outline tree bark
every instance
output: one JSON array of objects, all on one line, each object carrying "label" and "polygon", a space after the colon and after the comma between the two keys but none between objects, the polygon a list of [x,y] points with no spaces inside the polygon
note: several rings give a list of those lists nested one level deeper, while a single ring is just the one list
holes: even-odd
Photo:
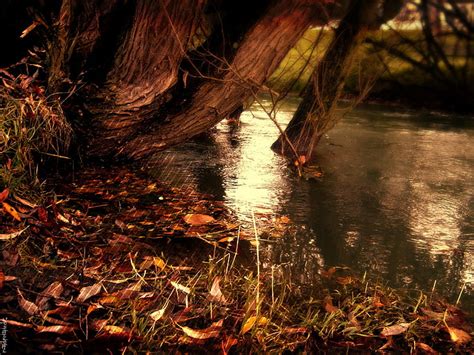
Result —
[{"label": "tree bark", "polygon": [[92,119],[92,124],[90,152],[101,154],[114,150],[126,139],[153,118],[157,111],[170,98],[166,93],[177,82],[179,68],[189,48],[189,42],[201,17],[201,12],[204,4],[204,0],[160,0],[154,1],[138,0],[135,7],[132,23],[115,55],[115,61],[107,75],[105,83],[97,94],[96,99],[90,104],[89,109]]},{"label": "tree bark", "polygon": [[341,95],[345,80],[350,71],[352,59],[355,51],[368,32],[369,28],[378,25],[378,13],[380,0],[353,0],[349,6],[346,14],[341,20],[335,32],[334,37],[324,56],[312,76],[311,81],[304,92],[302,101],[285,131],[272,146],[273,150],[284,155],[292,154],[293,150],[288,142],[288,139],[298,154],[303,155],[309,160],[315,147],[324,133],[333,127],[336,122],[335,111],[337,102]]},{"label": "tree bark", "polygon": [[277,67],[283,58],[314,20],[320,8],[310,0],[280,0],[275,3],[246,35],[242,41],[232,63],[221,78],[204,80],[192,97],[190,104],[177,114],[167,117],[165,121],[157,122],[136,137],[125,144],[119,152],[121,156],[137,159],[142,158],[157,151],[178,143],[207,130],[232,113],[249,97],[256,94],[261,86]]}]

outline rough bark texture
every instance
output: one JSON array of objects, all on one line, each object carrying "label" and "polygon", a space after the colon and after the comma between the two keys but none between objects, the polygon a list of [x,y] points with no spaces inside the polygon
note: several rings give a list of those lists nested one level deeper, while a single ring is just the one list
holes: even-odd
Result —
[{"label": "rough bark texture", "polygon": [[258,89],[276,68],[288,51],[298,40],[314,19],[318,10],[310,0],[280,0],[265,14],[244,38],[233,61],[223,77],[218,80],[208,80],[203,83],[192,97],[191,104],[176,115],[167,118],[166,122],[159,122],[154,125],[145,133],[125,144],[119,154],[134,158],[140,158],[153,152],[183,141],[210,128],[236,110],[246,98],[257,93]]},{"label": "rough bark texture", "polygon": [[187,52],[190,39],[200,18],[203,4],[202,0],[158,1],[139,0],[136,5],[131,26],[116,53],[114,63],[98,96],[98,100],[91,105],[90,111],[93,116],[94,131],[101,133],[92,135],[92,151],[102,154],[113,150],[138,129],[151,120],[163,103],[169,99],[165,93],[177,82],[179,67]]},{"label": "rough bark texture", "polygon": [[303,99],[283,135],[272,145],[272,149],[282,154],[293,154],[287,140],[289,140],[298,154],[305,155],[308,159],[312,154],[313,150],[323,134],[329,130],[335,123],[334,110],[340,97],[346,77],[349,73],[354,52],[365,36],[369,28],[377,23],[380,0],[356,0],[351,3],[345,16],[340,22],[335,32],[333,40],[315,71],[303,94]]}]

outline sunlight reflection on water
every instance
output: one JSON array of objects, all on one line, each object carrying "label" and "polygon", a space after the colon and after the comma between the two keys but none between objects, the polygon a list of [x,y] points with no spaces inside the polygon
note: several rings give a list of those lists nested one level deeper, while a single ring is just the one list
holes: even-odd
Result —
[{"label": "sunlight reflection on water", "polygon": [[[320,144],[317,162],[326,174],[320,181],[306,181],[298,180],[285,161],[268,149],[278,135],[278,130],[259,107],[253,106],[250,111],[243,112],[239,127],[225,122],[218,125],[209,136],[170,150],[155,157],[152,170],[157,177],[173,185],[190,187],[224,200],[232,208],[237,211],[242,219],[248,221],[252,212],[286,214],[294,221],[306,227],[306,232],[290,243],[281,242],[267,248],[271,264],[289,260],[301,269],[298,277],[310,279],[320,268],[344,264],[362,273],[367,270],[383,276],[393,286],[421,287],[429,291],[435,280],[445,294],[455,298],[464,282],[467,287],[464,303],[469,309],[474,309],[474,168],[474,122],[468,118],[451,118],[444,115],[428,114],[405,110],[398,112],[389,107],[364,106],[349,114]],[[290,100],[282,106],[277,118],[284,128],[297,106],[297,100]]]}]

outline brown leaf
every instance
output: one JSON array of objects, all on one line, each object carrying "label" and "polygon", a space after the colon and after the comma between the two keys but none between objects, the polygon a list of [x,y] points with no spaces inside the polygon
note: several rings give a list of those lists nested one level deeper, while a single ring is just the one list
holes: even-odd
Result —
[{"label": "brown leaf", "polygon": [[339,311],[339,308],[334,306],[330,297],[325,297],[324,302],[324,309],[329,313],[334,313]]},{"label": "brown leaf", "polygon": [[32,328],[33,326],[33,325],[25,323],[22,323],[14,320],[6,319],[0,319],[0,322],[8,324],[12,326],[20,327],[25,328]]},{"label": "brown leaf", "polygon": [[9,194],[9,190],[10,189],[6,188],[0,193],[0,202],[2,202],[6,200],[8,198]]},{"label": "brown leaf", "polygon": [[43,207],[39,207],[37,210],[38,217],[41,222],[46,223],[47,223],[48,219],[48,214],[45,208]]},{"label": "brown leaf", "polygon": [[227,243],[225,242],[229,243],[235,240],[237,238],[235,237],[225,237],[220,239],[219,238],[218,243]]},{"label": "brown leaf", "polygon": [[196,226],[205,225],[214,222],[215,220],[212,216],[201,214],[186,214],[188,215],[184,216],[184,221],[188,224],[192,226]]},{"label": "brown leaf", "polygon": [[402,323],[398,324],[383,328],[381,335],[385,337],[397,335],[401,334],[407,331],[410,325],[410,323]]},{"label": "brown leaf", "polygon": [[283,333],[292,334],[302,334],[309,333],[309,332],[308,328],[302,327],[295,327],[297,328],[291,327],[287,327],[282,330]]},{"label": "brown leaf", "polygon": [[66,334],[74,332],[76,328],[73,326],[57,325],[53,325],[55,326],[37,326],[36,329],[39,333],[49,333]]},{"label": "brown leaf", "polygon": [[209,299],[214,302],[224,304],[228,303],[225,297],[221,291],[219,284],[221,279],[220,277],[215,277],[210,291]]},{"label": "brown leaf", "polygon": [[124,328],[119,326],[111,325],[106,325],[101,328],[102,333],[103,332],[105,332],[111,334],[122,334],[126,333],[128,334],[130,332],[129,329]]},{"label": "brown leaf", "polygon": [[228,354],[228,352],[233,346],[238,344],[238,340],[229,335],[229,337],[225,336],[221,343],[221,346],[222,352],[224,355]]},{"label": "brown leaf", "polygon": [[59,298],[64,290],[64,288],[61,282],[57,281],[52,283],[39,295],[38,296],[36,300],[36,303],[40,309],[43,309],[47,302],[50,298],[55,298],[55,299]]},{"label": "brown leaf", "polygon": [[2,254],[5,264],[9,266],[16,266],[20,257],[18,252],[16,249],[12,249],[8,250],[9,249],[4,249],[2,252]]},{"label": "brown leaf", "polygon": [[27,200],[20,197],[15,194],[13,194],[14,199],[26,206],[30,207],[31,208],[36,208],[37,206],[37,205]]},{"label": "brown leaf", "polygon": [[433,349],[433,348],[428,345],[424,343],[416,343],[416,348],[419,349],[423,350],[425,354],[432,355],[436,355],[439,353]]},{"label": "brown leaf", "polygon": [[2,202],[3,208],[5,211],[6,212],[12,216],[15,220],[20,221],[21,221],[21,217],[20,216],[14,207],[13,207],[7,203],[6,202]]},{"label": "brown leaf", "polygon": [[89,305],[87,310],[86,313],[88,315],[95,311],[95,310],[99,309],[103,309],[103,307],[99,304],[95,303],[90,305]]},{"label": "brown leaf", "polygon": [[47,316],[48,315],[58,315],[63,319],[69,319],[70,316],[75,312],[76,308],[73,306],[69,304],[65,303],[64,305],[60,305],[58,308],[51,310],[46,311]]},{"label": "brown leaf", "polygon": [[348,315],[348,319],[351,325],[355,327],[358,330],[362,329],[354,313],[352,312],[351,311]]},{"label": "brown leaf", "polygon": [[334,273],[336,272],[336,268],[334,267],[329,268],[326,272],[326,270],[322,270],[320,273],[322,277],[329,278],[331,278]]},{"label": "brown leaf", "polygon": [[88,299],[98,294],[101,290],[101,284],[97,283],[91,286],[84,287],[81,289],[79,294],[76,299],[76,302],[80,303],[84,302]]},{"label": "brown leaf", "polygon": [[376,296],[374,296],[372,300],[372,302],[373,306],[378,308],[386,306],[381,302],[380,297]]},{"label": "brown leaf", "polygon": [[451,339],[451,341],[457,344],[465,344],[471,341],[472,338],[470,334],[463,330],[457,328],[451,327],[447,327],[447,329]]},{"label": "brown leaf", "polygon": [[34,315],[38,313],[39,313],[39,309],[37,305],[32,302],[29,301],[24,298],[21,292],[17,288],[18,296],[18,301],[20,306],[30,315]]},{"label": "brown leaf", "polygon": [[286,224],[290,223],[290,221],[289,217],[285,216],[280,216],[282,217],[277,218],[277,222],[281,224]]}]

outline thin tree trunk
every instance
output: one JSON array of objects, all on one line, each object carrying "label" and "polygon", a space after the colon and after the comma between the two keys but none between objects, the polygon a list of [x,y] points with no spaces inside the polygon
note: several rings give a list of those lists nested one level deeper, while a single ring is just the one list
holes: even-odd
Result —
[{"label": "thin tree trunk", "polygon": [[379,0],[353,0],[346,14],[339,24],[335,32],[334,37],[323,58],[312,76],[310,84],[306,88],[303,95],[303,99],[283,135],[272,145],[272,149],[281,154],[292,154],[287,139],[291,142],[298,153],[306,156],[306,161],[310,158],[314,148],[324,133],[328,131],[335,123],[334,110],[341,95],[345,80],[349,73],[353,56],[357,48],[366,35],[370,27],[377,23]]}]

